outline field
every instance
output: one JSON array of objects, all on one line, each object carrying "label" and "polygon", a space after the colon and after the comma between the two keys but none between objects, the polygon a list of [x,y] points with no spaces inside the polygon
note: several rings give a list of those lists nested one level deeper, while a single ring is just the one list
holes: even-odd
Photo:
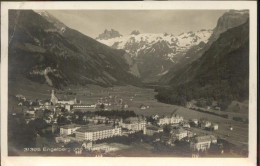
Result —
[{"label": "field", "polygon": [[[116,96],[129,106],[126,110],[133,110],[136,114],[140,115],[149,116],[157,114],[161,116],[162,115],[170,115],[174,111],[178,114],[184,117],[185,120],[196,118],[198,119],[202,118],[206,118],[210,121],[219,124],[219,130],[212,133],[216,135],[220,138],[224,139],[236,145],[245,150],[249,149],[248,148],[248,124],[232,120],[232,116],[235,115],[244,118],[249,117],[247,112],[242,113],[234,114],[234,112],[223,112],[229,115],[229,119],[224,118],[200,112],[179,106],[166,104],[158,102],[154,97],[156,94],[153,89],[135,87],[131,86],[118,86],[106,88],[98,86],[93,85],[89,85],[85,87],[72,87],[61,90],[56,91],[58,97],[75,98],[80,99],[83,104],[95,104],[99,98],[104,98],[110,96]],[[38,85],[34,83],[27,82],[27,83],[23,85],[18,85],[21,87],[13,87],[9,92],[9,108],[13,111],[21,109],[17,104],[14,99],[15,94],[23,94],[26,98],[34,100],[37,99],[50,99],[51,88],[47,86],[43,85]],[[198,129],[193,129],[199,133],[209,133],[209,131]],[[142,104],[150,107],[144,110],[140,109],[140,107]],[[121,107],[113,106],[114,107],[109,109],[121,109]],[[232,125],[233,131],[228,130],[230,125]],[[68,91],[74,93],[73,95],[68,95]]]}]

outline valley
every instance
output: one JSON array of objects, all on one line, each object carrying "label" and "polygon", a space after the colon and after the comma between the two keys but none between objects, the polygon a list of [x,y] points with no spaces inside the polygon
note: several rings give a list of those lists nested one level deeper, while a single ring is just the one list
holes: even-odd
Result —
[{"label": "valley", "polygon": [[[127,109],[120,106],[115,105],[109,106],[105,106],[105,111],[114,110],[127,110],[134,111],[138,116],[151,117],[155,115],[162,116],[170,116],[173,112],[179,115],[184,117],[187,122],[191,119],[206,119],[219,125],[219,129],[216,131],[209,131],[203,130],[199,128],[191,128],[191,130],[201,135],[213,134],[219,138],[227,141],[242,149],[247,151],[248,145],[248,133],[248,123],[234,121],[232,118],[234,116],[244,118],[248,117],[248,112],[245,110],[240,113],[235,113],[231,110],[220,111],[219,113],[228,115],[228,118],[225,118],[200,112],[181,106],[174,105],[162,103],[157,101],[154,96],[158,93],[152,89],[143,87],[127,86],[121,86],[107,87],[107,88],[95,85],[88,85],[83,87],[73,86],[67,87],[62,90],[56,90],[57,97],[68,98],[75,98],[80,99],[83,105],[89,104],[96,104],[98,100],[103,99],[103,102],[105,102],[105,98],[109,98],[109,96],[117,96],[117,99],[122,99],[123,103],[128,105]],[[18,102],[15,100],[15,96],[18,92],[23,95],[29,100],[39,99],[45,101],[49,100],[52,88],[47,86],[45,87],[26,80],[26,84],[23,85],[21,84],[15,88],[12,89],[9,95],[9,101],[10,103],[9,108],[10,114],[15,113],[22,113],[25,108],[18,106]],[[98,108],[94,109],[81,110],[84,111],[96,111],[100,109]],[[149,108],[141,109],[141,105],[149,106]],[[231,132],[229,128],[231,126],[234,128]],[[40,89],[36,87],[41,87]],[[71,95],[69,94],[74,93]]]},{"label": "valley", "polygon": [[[248,11],[243,10],[239,11],[231,10],[226,12],[217,19],[215,28],[189,31],[174,35],[170,33],[143,33],[136,29],[129,34],[123,35],[115,29],[105,30],[95,38],[86,35],[68,26],[47,12],[30,10],[18,11],[12,10],[9,14],[9,35],[11,39],[9,47],[8,74],[8,128],[9,154],[14,156],[18,155],[99,156],[147,156],[202,157],[212,156],[248,157],[249,120],[249,35]],[[60,152],[54,153],[45,149],[53,148]]]}]

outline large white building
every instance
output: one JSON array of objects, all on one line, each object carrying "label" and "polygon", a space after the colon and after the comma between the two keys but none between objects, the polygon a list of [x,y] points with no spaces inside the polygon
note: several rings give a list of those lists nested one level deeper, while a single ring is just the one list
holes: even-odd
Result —
[{"label": "large white building", "polygon": [[196,137],[192,142],[191,140],[190,147],[193,151],[205,151],[209,149],[212,142],[213,143],[217,143],[217,138],[215,136],[211,135],[207,135],[203,136],[200,136]]},{"label": "large white building", "polygon": [[90,125],[88,126],[79,128],[79,129],[75,131],[76,137],[76,139],[81,140],[87,140],[94,141],[99,140],[116,136],[120,136],[122,132],[120,127],[115,127],[108,125]]},{"label": "large white building", "polygon": [[178,115],[174,115],[170,117],[167,116],[162,118],[159,118],[158,123],[158,125],[174,124],[177,124],[183,121],[183,117]]},{"label": "large white building", "polygon": [[73,107],[73,109],[95,109],[96,108],[96,104],[88,104],[84,105],[78,104],[74,104]]},{"label": "large white building", "polygon": [[60,135],[67,136],[65,135],[70,135],[74,133],[76,133],[74,132],[82,126],[74,124],[68,124],[70,125],[65,125],[60,127]]},{"label": "large white building", "polygon": [[132,118],[128,118],[125,120],[120,122],[119,124],[122,128],[126,128],[126,129],[134,131],[138,131],[145,130],[146,126],[146,121],[142,119],[140,119],[136,117],[130,117]]}]

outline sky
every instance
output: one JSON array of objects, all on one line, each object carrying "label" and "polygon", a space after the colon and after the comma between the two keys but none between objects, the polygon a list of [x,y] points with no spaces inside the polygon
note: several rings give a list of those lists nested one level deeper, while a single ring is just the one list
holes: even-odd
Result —
[{"label": "sky", "polygon": [[71,28],[75,29],[88,36],[95,38],[100,34],[106,29],[110,30],[111,28],[115,30],[119,31],[120,34],[125,35],[130,34],[134,30],[138,30],[142,33],[162,33],[166,32],[175,35],[177,35],[184,32],[195,31],[203,29],[212,29],[216,26],[218,18],[224,14],[225,10],[48,10],[48,12],[58,19],[66,25]]}]

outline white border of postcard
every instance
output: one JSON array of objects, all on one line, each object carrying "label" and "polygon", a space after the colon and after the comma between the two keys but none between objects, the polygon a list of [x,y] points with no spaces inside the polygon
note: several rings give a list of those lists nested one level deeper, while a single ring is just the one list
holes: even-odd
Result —
[{"label": "white border of postcard", "polygon": [[[257,1],[159,1],[113,2],[111,1],[105,2],[98,1],[100,2],[1,2],[1,60],[2,64],[1,69],[1,147],[2,166],[54,166],[58,165],[65,166],[81,165],[120,166],[125,165],[130,166],[134,165],[136,166],[143,165],[141,166],[161,165],[168,166],[177,165],[181,166],[192,165],[192,166],[197,165],[203,166],[214,165],[229,166],[233,165],[238,166],[252,166],[256,165],[257,131]],[[249,9],[250,13],[250,56],[249,107],[249,158],[166,158],[145,158],[141,157],[135,158],[131,157],[114,158],[68,157],[9,157],[7,151],[8,144],[7,139],[7,128],[8,78],[8,14],[8,9],[46,9],[64,10],[68,9],[79,10],[93,10],[97,9],[104,10],[113,10],[117,9],[124,10],[169,10],[182,9],[186,10],[195,9],[215,10],[220,9]]]}]

